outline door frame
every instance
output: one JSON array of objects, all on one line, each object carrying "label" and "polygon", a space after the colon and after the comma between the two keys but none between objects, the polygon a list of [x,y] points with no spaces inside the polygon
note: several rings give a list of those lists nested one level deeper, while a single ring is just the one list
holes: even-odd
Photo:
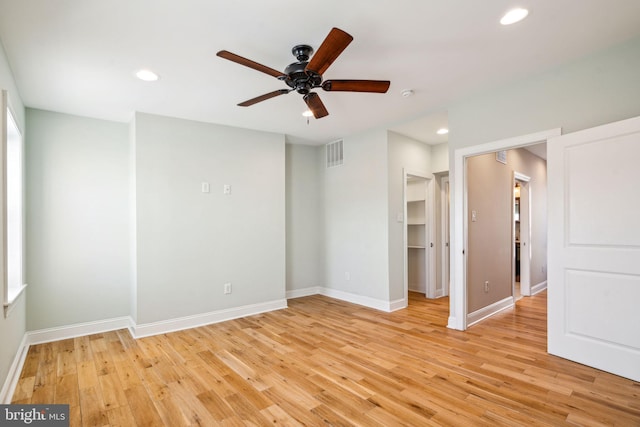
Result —
[{"label": "door frame", "polygon": [[[514,170],[512,188],[518,181],[521,185],[521,189],[525,188],[526,194],[526,198],[520,197],[520,241],[520,287],[522,296],[531,296],[531,273],[530,269],[531,255],[531,203],[532,199],[531,194],[530,177]],[[513,264],[512,273],[512,293],[515,303],[515,251],[514,249],[512,264]],[[515,242],[515,219],[513,222],[512,241]],[[525,240],[521,239],[525,230]],[[523,225],[525,226],[523,231]]]},{"label": "door frame", "polygon": [[450,185],[449,174],[440,177],[441,201],[441,270],[441,293],[437,296],[448,296],[450,289]]},{"label": "door frame", "polygon": [[425,211],[426,219],[425,229],[427,235],[425,245],[425,266],[427,270],[426,298],[435,298],[436,289],[435,288],[435,254],[433,240],[435,226],[434,193],[434,175],[422,171],[403,168],[403,210],[404,214],[403,223],[403,293],[407,306],[408,304],[408,251],[407,196],[407,179],[409,175],[419,177],[426,180],[426,199],[427,206]]},{"label": "door frame", "polygon": [[451,265],[450,312],[447,327],[458,330],[467,330],[467,317],[466,250],[468,245],[467,202],[467,177],[466,168],[467,158],[476,155],[491,153],[498,151],[519,148],[547,141],[550,138],[561,135],[561,127],[543,131],[457,149],[453,150],[453,169],[450,173],[450,186],[452,190],[450,222],[451,226]]}]

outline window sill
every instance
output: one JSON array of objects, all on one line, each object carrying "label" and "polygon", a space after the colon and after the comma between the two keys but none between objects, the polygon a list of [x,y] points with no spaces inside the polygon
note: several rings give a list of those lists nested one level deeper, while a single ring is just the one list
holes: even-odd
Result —
[{"label": "window sill", "polygon": [[19,298],[23,295],[26,288],[28,284],[23,284],[19,289],[11,294],[8,299],[9,301],[4,303],[4,317],[7,319],[15,306]]}]

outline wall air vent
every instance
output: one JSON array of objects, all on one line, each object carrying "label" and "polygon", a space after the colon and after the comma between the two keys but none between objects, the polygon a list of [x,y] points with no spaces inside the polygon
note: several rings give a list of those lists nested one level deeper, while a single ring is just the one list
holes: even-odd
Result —
[{"label": "wall air vent", "polygon": [[343,147],[343,140],[338,140],[333,142],[326,144],[326,167],[330,168],[343,165],[344,156]]}]

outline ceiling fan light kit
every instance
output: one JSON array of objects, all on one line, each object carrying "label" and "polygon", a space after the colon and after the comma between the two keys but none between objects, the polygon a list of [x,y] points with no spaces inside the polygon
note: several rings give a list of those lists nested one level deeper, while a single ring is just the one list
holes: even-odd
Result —
[{"label": "ceiling fan light kit", "polygon": [[323,81],[323,74],[351,42],[353,37],[339,28],[333,28],[315,53],[311,46],[303,44],[294,46],[291,51],[297,61],[287,66],[283,73],[248,59],[224,50],[218,52],[217,56],[270,75],[284,82],[290,89],[281,89],[247,100],[237,105],[245,107],[294,91],[299,93],[316,119],[324,117],[329,114],[319,96],[313,89],[321,88],[325,91],[363,92],[376,93],[386,93],[390,85],[390,81],[370,80],[329,80]]}]

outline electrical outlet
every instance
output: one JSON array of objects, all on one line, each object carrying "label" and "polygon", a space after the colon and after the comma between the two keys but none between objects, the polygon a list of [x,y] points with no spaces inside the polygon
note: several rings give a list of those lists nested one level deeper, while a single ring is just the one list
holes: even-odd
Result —
[{"label": "electrical outlet", "polygon": [[224,294],[231,294],[232,292],[232,287],[231,283],[225,283],[224,286]]},{"label": "electrical outlet", "polygon": [[485,281],[484,286],[484,292],[487,293],[489,292],[489,281]]},{"label": "electrical outlet", "polygon": [[350,274],[349,272],[345,272],[345,278],[348,282],[350,279]]}]

